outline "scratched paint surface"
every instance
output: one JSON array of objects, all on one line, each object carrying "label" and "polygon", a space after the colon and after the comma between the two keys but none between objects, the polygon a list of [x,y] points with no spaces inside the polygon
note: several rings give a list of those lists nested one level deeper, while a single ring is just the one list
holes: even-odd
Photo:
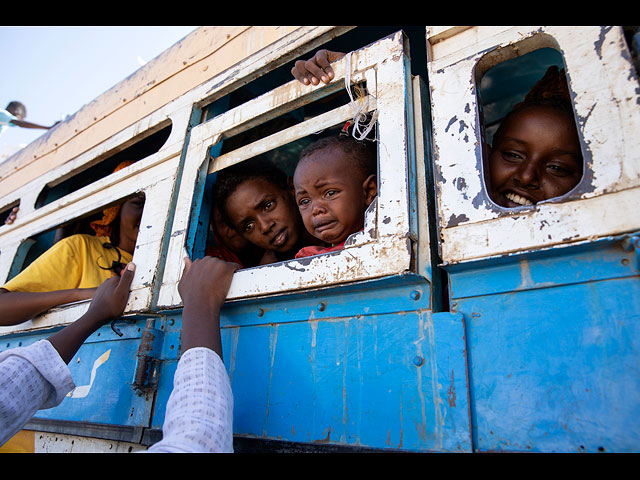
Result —
[{"label": "scratched paint surface", "polygon": [[[640,440],[640,406],[637,400],[640,396],[640,286],[632,255],[615,244],[580,251],[570,250],[551,258],[512,259],[501,264],[465,269],[452,275],[452,287],[458,311],[464,314],[467,329],[470,389],[475,445],[479,451],[610,452],[637,451]],[[478,295],[487,283],[493,285],[490,294]],[[482,283],[471,288],[474,278],[482,278]]]},{"label": "scratched paint surface", "polygon": [[[426,311],[375,313],[393,305],[396,290],[388,289],[384,302],[351,299],[337,311],[324,315],[318,311],[316,301],[309,303],[305,318],[300,318],[295,299],[278,305],[292,312],[293,317],[280,323],[264,322],[237,326],[242,316],[227,316],[223,330],[224,356],[234,392],[234,431],[236,435],[307,443],[357,446],[392,449],[431,451],[469,451],[470,443],[463,333],[461,316]],[[395,306],[410,301],[411,288],[406,290]],[[369,314],[353,314],[369,309]]]},{"label": "scratched paint surface", "polygon": [[[138,395],[132,386],[136,364],[136,355],[140,342],[139,325],[120,326],[123,337],[116,336],[108,323],[92,335],[81,347],[69,364],[69,368],[76,387],[75,396],[73,390],[58,407],[38,411],[35,417],[39,419],[48,419],[133,426],[147,426],[152,406],[151,397],[146,395]],[[18,337],[15,341],[22,341],[25,346],[41,338],[47,338],[51,332],[24,337]],[[104,358],[107,351],[109,358]],[[102,361],[95,362],[102,357]]]}]

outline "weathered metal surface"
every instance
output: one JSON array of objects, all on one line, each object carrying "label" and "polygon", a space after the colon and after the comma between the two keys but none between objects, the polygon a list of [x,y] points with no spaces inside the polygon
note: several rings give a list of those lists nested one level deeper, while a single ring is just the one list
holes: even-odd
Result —
[{"label": "weathered metal surface", "polygon": [[[222,317],[223,356],[234,390],[234,432],[238,438],[298,445],[415,451],[633,451],[639,450],[638,313],[640,306],[637,216],[633,217],[638,191],[637,96],[622,57],[619,31],[607,28],[562,29],[558,27],[428,27],[431,105],[422,104],[426,92],[418,79],[410,79],[400,36],[388,38],[353,55],[354,77],[373,85],[371,107],[380,110],[380,196],[367,213],[366,228],[343,252],[237,272]],[[27,206],[21,222],[0,232],[0,240],[10,239],[0,255],[0,268],[7,268],[2,257],[24,237],[81,214],[83,205],[98,206],[142,188],[147,196],[143,225],[152,218],[156,224],[147,235],[142,228],[134,259],[138,267],[128,311],[152,310],[153,318],[132,317],[100,329],[80,351],[70,366],[79,388],[57,408],[38,415],[34,425],[60,432],[55,438],[39,432],[32,448],[56,451],[135,448],[145,434],[160,431],[180,350],[181,310],[177,288],[185,247],[193,247],[192,222],[200,215],[202,184],[207,174],[346,118],[341,109],[210,161],[207,149],[224,137],[341,88],[345,63],[337,63],[338,78],[328,87],[303,87],[294,81],[198,126],[201,106],[260,74],[271,63],[311,47],[329,27],[316,30],[309,27],[238,63],[237,67],[206,81],[70,163],[53,169],[46,182],[61,178],[144,130],[170,119],[177,128],[160,152],[92,186],[63,198],[40,212]],[[565,57],[589,169],[581,185],[564,199],[510,212],[498,210],[484,195],[473,75],[500,60],[542,45],[559,46]],[[49,335],[45,328],[62,326],[80,316],[88,302],[80,302],[0,333],[8,348]],[[429,211],[432,154],[441,252],[448,274],[451,311],[435,312],[442,300],[433,289],[439,274],[430,230],[436,220]],[[83,424],[89,439],[73,436]],[[431,143],[429,117],[432,113],[434,137]],[[150,360],[157,368],[145,377]]]},{"label": "weathered metal surface", "polygon": [[451,290],[455,308],[465,319],[469,365],[469,384],[475,448],[480,451],[604,452],[637,452],[640,445],[640,365],[639,359],[640,293],[639,271],[633,262],[634,253],[624,251],[621,238],[582,246],[567,247],[549,254],[518,256],[500,261],[486,261],[451,267]]},{"label": "weathered metal surface", "polygon": [[287,296],[285,304],[278,298],[249,302],[234,302],[224,307],[222,320],[224,356],[234,391],[234,431],[235,435],[309,443],[397,449],[412,451],[471,451],[471,443],[466,390],[466,371],[462,317],[453,313],[433,314],[429,310],[428,285],[418,278],[392,278],[382,281],[373,281],[359,287],[331,289],[306,295]]},{"label": "weathered metal surface", "polygon": [[[102,327],[89,337],[69,363],[69,368],[76,387],[57,407],[38,411],[34,418],[42,420],[52,419],[59,421],[82,422],[144,427],[148,425],[153,403],[153,395],[142,394],[133,388],[136,358],[145,319],[118,322],[118,329],[122,336],[118,335],[109,324]],[[26,346],[42,338],[46,338],[51,335],[51,330],[40,331],[30,333],[20,333],[4,336],[0,349],[5,350],[21,346]]]},{"label": "weathered metal surface", "polygon": [[161,352],[163,344],[164,335],[162,330],[155,328],[156,319],[148,319],[144,329],[141,334],[140,343],[136,354],[137,362],[134,377],[133,388],[143,393],[148,393],[152,392],[157,388],[158,382],[159,372],[161,364]]},{"label": "weathered metal surface", "polygon": [[[429,50],[429,75],[433,121],[434,155],[442,258],[445,264],[572,242],[577,242],[640,229],[640,217],[629,214],[637,200],[640,177],[640,143],[637,133],[640,129],[638,81],[619,27],[474,27],[449,31],[437,30]],[[576,188],[564,197],[529,207],[506,209],[496,206],[488,197],[483,184],[482,143],[478,118],[476,77],[498,61],[526,53],[541,46],[559,49],[563,56],[585,159],[585,175]]]}]

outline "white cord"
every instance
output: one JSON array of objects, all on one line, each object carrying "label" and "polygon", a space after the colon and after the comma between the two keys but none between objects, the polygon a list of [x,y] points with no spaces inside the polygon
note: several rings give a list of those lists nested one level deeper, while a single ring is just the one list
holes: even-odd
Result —
[{"label": "white cord", "polygon": [[354,52],[351,52],[346,55],[345,78],[345,87],[350,98],[350,103],[353,114],[353,127],[352,136],[357,140],[364,140],[368,134],[375,125],[378,115],[378,111],[374,110],[371,119],[367,122],[367,106],[364,101],[365,99],[364,94],[357,99],[354,99],[351,89],[351,54]]}]

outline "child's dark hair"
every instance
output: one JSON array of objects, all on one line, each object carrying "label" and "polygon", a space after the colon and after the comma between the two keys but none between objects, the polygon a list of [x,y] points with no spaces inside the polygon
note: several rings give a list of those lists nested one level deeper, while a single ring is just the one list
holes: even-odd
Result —
[{"label": "child's dark hair", "polygon": [[549,67],[544,75],[531,89],[527,94],[522,102],[515,105],[508,116],[514,113],[533,106],[547,106],[564,112],[573,115],[572,105],[564,70],[560,70],[556,65]]},{"label": "child's dark hair", "polygon": [[19,116],[25,117],[26,115],[26,107],[20,102],[16,101],[12,101],[7,105],[6,110],[8,111],[12,114],[17,117],[21,117]]},{"label": "child's dark hair", "polygon": [[250,180],[261,179],[266,181],[284,190],[288,190],[288,176],[281,170],[268,161],[260,157],[256,157],[238,164],[233,165],[219,172],[217,177],[213,195],[213,200],[222,215],[223,219],[227,224],[231,225],[226,208],[226,201],[231,194],[243,183]]},{"label": "child's dark hair", "polygon": [[544,75],[530,90],[525,97],[523,101],[515,105],[509,113],[503,118],[494,138],[498,138],[509,117],[528,108],[537,107],[548,107],[565,113],[573,117],[573,110],[565,74],[564,69],[560,71],[556,65],[549,67]]},{"label": "child's dark hair", "polygon": [[323,149],[330,147],[335,147],[339,148],[353,159],[358,169],[366,176],[377,174],[377,148],[376,143],[365,141],[359,141],[351,136],[337,135],[339,136],[330,136],[320,139],[309,145],[301,152],[300,161],[317,151]]}]

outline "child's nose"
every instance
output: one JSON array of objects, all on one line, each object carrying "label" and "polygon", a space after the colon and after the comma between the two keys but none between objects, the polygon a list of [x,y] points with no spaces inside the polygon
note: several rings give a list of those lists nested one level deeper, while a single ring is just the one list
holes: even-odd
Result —
[{"label": "child's nose", "polygon": [[275,222],[271,219],[267,217],[258,217],[257,221],[260,229],[262,233],[267,233],[272,229]]},{"label": "child's nose", "polygon": [[533,188],[537,188],[539,185],[537,170],[537,166],[536,162],[532,161],[523,161],[520,165],[514,176],[515,181],[524,187]]},{"label": "child's nose", "polygon": [[317,200],[313,202],[312,207],[312,211],[313,215],[316,215],[321,214],[326,212],[326,208],[323,202]]}]

